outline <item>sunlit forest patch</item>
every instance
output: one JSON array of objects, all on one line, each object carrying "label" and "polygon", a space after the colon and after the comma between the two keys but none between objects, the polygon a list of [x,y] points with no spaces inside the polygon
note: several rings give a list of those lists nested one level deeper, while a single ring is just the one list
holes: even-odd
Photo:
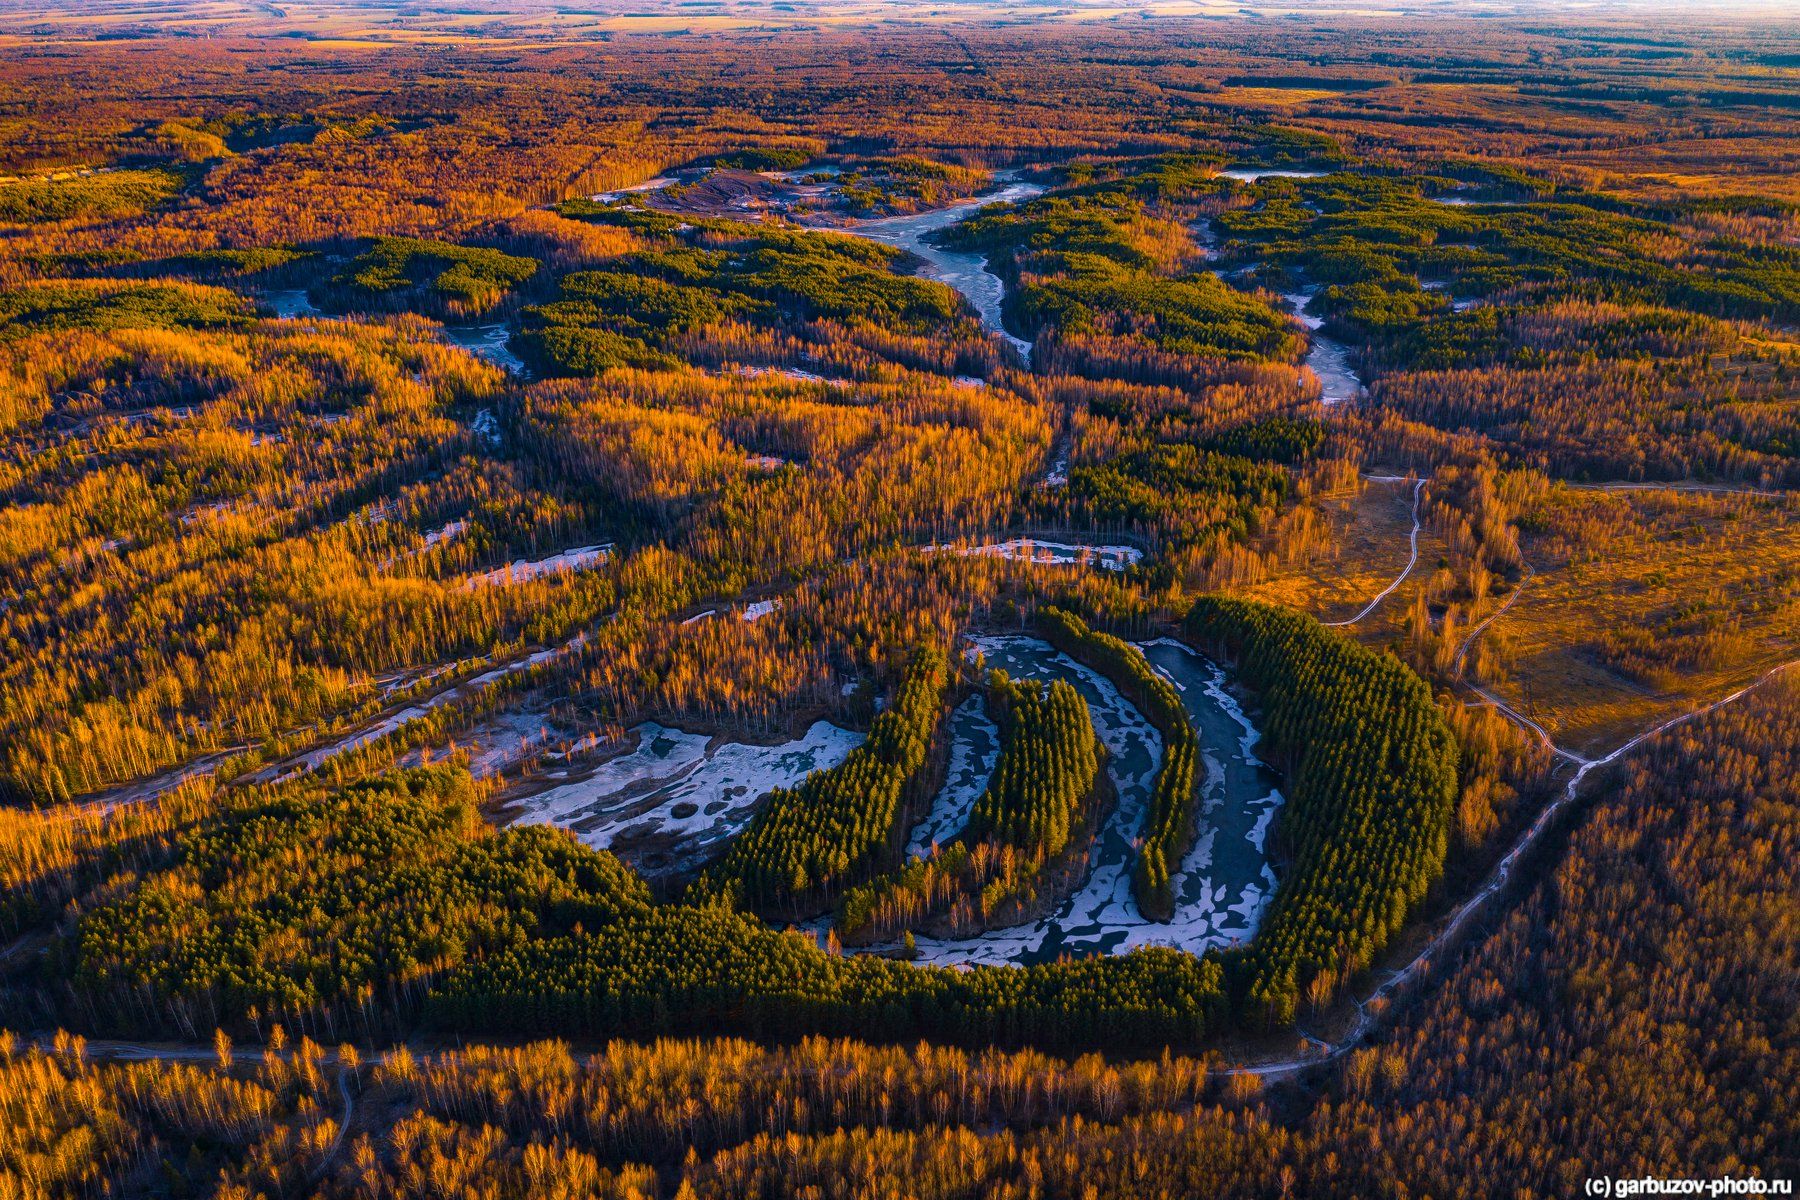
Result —
[{"label": "sunlit forest patch", "polygon": [[1792,809],[1800,464],[1800,47],[1785,25],[1662,14],[1246,13],[1207,3],[1043,11],[775,3],[475,8],[106,3],[69,11],[14,4],[0,49],[0,1030],[0,1196],[431,1197],[1563,1195],[1601,1174],[1781,1178],[1793,1175]]}]

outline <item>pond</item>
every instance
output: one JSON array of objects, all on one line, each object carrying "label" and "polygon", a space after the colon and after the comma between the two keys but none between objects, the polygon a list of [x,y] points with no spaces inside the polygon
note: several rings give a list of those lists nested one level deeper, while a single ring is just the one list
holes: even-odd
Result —
[{"label": "pond", "polygon": [[775,746],[741,743],[646,722],[635,728],[636,748],[510,804],[516,825],[547,823],[570,829],[586,846],[613,851],[648,877],[686,871],[709,859],[723,842],[742,831],[756,811],[758,802],[773,789],[795,787],[810,773],[839,765],[865,737],[820,719],[799,738]]},{"label": "pond", "polygon": [[512,374],[521,375],[526,374],[526,365],[510,348],[511,327],[503,322],[443,326],[442,335],[446,341]]}]

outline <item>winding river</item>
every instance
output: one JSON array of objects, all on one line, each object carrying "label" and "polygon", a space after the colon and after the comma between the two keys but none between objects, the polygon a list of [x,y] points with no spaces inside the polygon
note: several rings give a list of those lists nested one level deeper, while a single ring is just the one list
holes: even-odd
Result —
[{"label": "winding river", "polygon": [[1323,318],[1309,314],[1307,310],[1313,297],[1313,293],[1291,293],[1284,296],[1292,307],[1296,317],[1309,333],[1309,349],[1304,362],[1319,380],[1321,387],[1321,403],[1328,408],[1354,398],[1361,385],[1361,380],[1350,365],[1349,350],[1345,345],[1319,332],[1324,323]]},{"label": "winding river", "polygon": [[[462,348],[510,373],[521,375],[526,371],[526,364],[512,352],[509,345],[511,329],[505,321],[465,324],[444,324],[440,331],[444,341]],[[262,299],[278,320],[296,320],[323,315],[306,289],[278,289],[262,293]]]},{"label": "winding river", "polygon": [[691,869],[745,828],[763,800],[773,789],[795,787],[810,773],[839,765],[865,736],[820,719],[797,739],[773,745],[741,743],[646,722],[634,728],[636,749],[581,771],[549,771],[549,788],[508,802],[513,824],[554,824],[571,829],[586,846],[614,851],[648,878]]},{"label": "winding river", "polygon": [[[1203,749],[1201,835],[1181,866],[1175,919],[1167,925],[1147,921],[1132,896],[1131,875],[1163,744],[1156,729],[1107,679],[1037,639],[1017,635],[971,638],[971,649],[1015,677],[1068,680],[1085,697],[1104,746],[1118,799],[1098,833],[1083,884],[1049,914],[1034,922],[965,938],[916,938],[920,961],[938,964],[1027,964],[1052,960],[1064,954],[1118,953],[1140,945],[1170,945],[1196,953],[1245,941],[1254,933],[1276,880],[1267,852],[1267,832],[1281,801],[1275,778],[1254,756],[1257,732],[1225,688],[1225,671],[1177,642],[1161,640],[1141,647],[1153,665],[1176,686],[1194,723]],[[950,774],[930,813],[913,832],[908,851],[915,853],[960,831],[998,756],[993,725],[966,704],[952,719]]]},{"label": "winding river", "polygon": [[1005,288],[1000,278],[988,271],[985,257],[977,253],[951,250],[936,245],[929,236],[965,220],[989,204],[1018,202],[1044,193],[1043,186],[1017,180],[987,194],[950,207],[896,217],[862,221],[839,227],[835,231],[873,240],[908,251],[925,263],[921,276],[947,284],[967,298],[980,316],[983,326],[1009,343],[1029,362],[1032,344],[1008,332],[1001,317]]}]

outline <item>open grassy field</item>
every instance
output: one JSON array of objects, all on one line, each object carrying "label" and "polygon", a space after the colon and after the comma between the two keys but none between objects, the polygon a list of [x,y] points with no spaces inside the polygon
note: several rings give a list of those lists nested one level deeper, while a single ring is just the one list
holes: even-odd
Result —
[{"label": "open grassy field", "polygon": [[1655,721],[1736,688],[1800,651],[1800,507],[1792,499],[1666,490],[1601,490],[1559,486],[1545,493],[1536,511],[1526,514],[1524,550],[1537,573],[1520,597],[1483,635],[1501,666],[1499,676],[1486,682],[1496,694],[1546,727],[1559,743],[1583,753],[1604,752]]},{"label": "open grassy field", "polygon": [[[1406,567],[1409,555],[1413,486],[1411,482],[1365,482],[1357,491],[1321,496],[1314,504],[1330,531],[1325,544],[1304,560],[1243,590],[1246,597],[1296,608],[1328,622],[1346,620],[1360,611]],[[1389,608],[1400,598],[1397,592],[1382,607]],[[1421,562],[1426,543],[1421,533]]]}]

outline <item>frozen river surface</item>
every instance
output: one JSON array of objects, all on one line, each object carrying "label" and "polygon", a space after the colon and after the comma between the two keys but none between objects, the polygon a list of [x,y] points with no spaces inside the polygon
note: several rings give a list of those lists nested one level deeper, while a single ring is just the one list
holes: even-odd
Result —
[{"label": "frozen river surface", "polygon": [[1029,361],[1031,344],[1007,331],[1001,318],[1005,287],[1000,278],[988,271],[985,257],[977,253],[950,250],[934,244],[929,236],[969,218],[988,204],[1017,202],[1041,194],[1044,189],[1034,183],[1014,182],[996,191],[950,207],[915,214],[858,222],[839,231],[874,240],[911,252],[926,263],[921,276],[948,284],[967,298],[979,314],[984,326],[1011,344]]},{"label": "frozen river surface", "polygon": [[[1087,876],[1077,891],[1040,920],[967,938],[916,938],[920,961],[939,964],[1025,964],[1096,952],[1121,952],[1140,945],[1169,945],[1193,952],[1241,943],[1253,935],[1276,881],[1267,852],[1267,832],[1281,801],[1276,779],[1255,757],[1256,731],[1225,687],[1225,671],[1176,642],[1161,641],[1142,647],[1149,659],[1177,688],[1199,735],[1204,772],[1200,837],[1180,869],[1176,915],[1170,924],[1151,923],[1140,912],[1131,892],[1131,874],[1163,745],[1159,733],[1106,679],[1036,639],[1013,636],[974,638],[973,648],[1014,677],[1067,680],[1085,696],[1106,750],[1118,799],[1096,839]],[[991,724],[959,709],[953,722],[949,779],[928,817],[913,833],[910,849],[955,835],[985,783],[996,753]]]},{"label": "frozen river surface", "polygon": [[839,765],[865,736],[820,720],[799,739],[772,746],[727,742],[647,722],[635,728],[639,743],[633,751],[605,761],[591,772],[514,802],[515,824],[548,823],[571,829],[586,846],[613,850],[648,876],[685,870],[700,863],[749,823],[759,800],[775,789],[793,787],[812,772]]},{"label": "frozen river surface", "polygon": [[1341,343],[1320,333],[1324,319],[1307,312],[1312,298],[1311,293],[1293,293],[1283,296],[1293,308],[1296,317],[1308,331],[1310,346],[1305,362],[1321,383],[1321,403],[1329,408],[1354,397],[1362,383],[1350,365],[1348,348]]}]

